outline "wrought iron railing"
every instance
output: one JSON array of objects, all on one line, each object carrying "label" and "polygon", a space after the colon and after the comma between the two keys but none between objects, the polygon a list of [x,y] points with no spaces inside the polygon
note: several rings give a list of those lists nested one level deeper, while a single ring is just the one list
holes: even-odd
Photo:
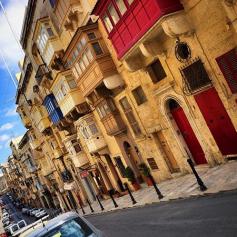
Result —
[{"label": "wrought iron railing", "polygon": [[190,95],[201,91],[206,88],[210,86],[212,86],[212,82],[205,68],[203,63],[200,58],[194,58],[196,59],[190,61],[180,68],[180,70],[183,80],[183,89],[184,93]]},{"label": "wrought iron railing", "polygon": [[47,78],[47,79],[52,80],[51,73],[49,69],[45,64],[41,64],[38,68],[38,69],[36,73],[35,78],[38,84],[40,84],[43,79],[44,76],[48,77]]}]

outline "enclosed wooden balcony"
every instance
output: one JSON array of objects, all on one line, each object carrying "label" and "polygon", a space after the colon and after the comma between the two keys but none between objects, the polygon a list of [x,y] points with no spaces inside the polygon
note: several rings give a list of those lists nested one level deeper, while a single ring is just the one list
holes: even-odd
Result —
[{"label": "enclosed wooden balcony", "polygon": [[81,113],[83,115],[89,112],[90,109],[84,98],[80,89],[79,89],[71,72],[72,71],[66,71],[60,72],[55,79],[51,89],[53,92],[60,108],[64,117],[69,119],[70,120],[76,120],[80,117]]},{"label": "enclosed wooden balcony", "polygon": [[75,166],[75,167],[79,168],[89,163],[89,160],[85,152],[82,151],[76,155],[73,155],[71,158]]},{"label": "enclosed wooden balcony", "polygon": [[92,13],[100,17],[108,33],[110,39],[116,51],[119,59],[121,58],[147,33],[149,34],[151,30],[155,26],[157,22],[163,21],[166,16],[170,16],[175,13],[184,10],[180,0],[131,0],[117,1],[120,3],[116,5],[116,1],[109,1],[103,0],[98,3]]},{"label": "enclosed wooden balcony", "polygon": [[24,110],[22,106],[18,106],[16,112],[17,110],[17,112],[20,116],[23,124],[26,128],[30,128],[32,126],[32,122],[29,116],[28,117]]},{"label": "enclosed wooden balcony", "polygon": [[44,64],[41,64],[38,68],[36,73],[35,78],[38,84],[41,85],[46,88],[50,88],[50,87],[52,80],[51,72],[48,67]]},{"label": "enclosed wooden balcony", "polygon": [[75,0],[58,0],[55,5],[54,7],[56,16],[59,24],[59,27],[62,31],[64,27],[64,29],[70,31],[76,30],[78,26],[80,19],[82,12],[83,14],[83,9],[81,3],[81,1]]},{"label": "enclosed wooden balcony", "polygon": [[122,79],[117,72],[116,67],[102,38],[98,29],[97,24],[92,24],[87,26],[82,27],[77,31],[75,36],[70,43],[64,56],[63,60],[65,64],[65,68],[71,69],[73,73],[76,80],[77,84],[82,92],[83,97],[89,94],[98,86],[103,83],[111,88],[108,89],[114,89],[124,84]]},{"label": "enclosed wooden balcony", "polygon": [[42,134],[46,129],[50,127],[50,121],[48,117],[47,112],[43,106],[39,106],[41,107],[37,107],[33,108],[32,113],[32,117],[33,115],[35,125]]},{"label": "enclosed wooden balcony", "polygon": [[94,153],[99,151],[107,147],[107,146],[106,142],[97,125],[95,121],[94,116],[92,113],[89,114],[82,117],[75,123],[78,131],[84,139],[85,142],[88,149],[90,153]]},{"label": "enclosed wooden balcony", "polygon": [[54,158],[56,158],[56,159],[61,157],[63,154],[62,150],[58,147],[54,149],[53,152]]}]

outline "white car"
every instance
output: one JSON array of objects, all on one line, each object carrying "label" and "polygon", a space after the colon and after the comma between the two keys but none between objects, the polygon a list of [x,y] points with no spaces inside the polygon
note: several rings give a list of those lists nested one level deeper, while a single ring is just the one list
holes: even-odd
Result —
[{"label": "white car", "polygon": [[10,215],[6,212],[5,211],[2,215],[2,219],[6,218],[10,218]]},{"label": "white car", "polygon": [[36,218],[40,218],[48,214],[47,213],[45,210],[41,210],[41,211],[36,213],[35,216]]},{"label": "white car", "polygon": [[25,220],[20,220],[22,221],[17,222],[17,224],[19,228],[19,229],[23,228],[27,226],[27,222],[26,224]]},{"label": "white car", "polygon": [[16,224],[14,224],[9,227],[9,231],[10,235],[12,235],[20,229],[18,225]]}]

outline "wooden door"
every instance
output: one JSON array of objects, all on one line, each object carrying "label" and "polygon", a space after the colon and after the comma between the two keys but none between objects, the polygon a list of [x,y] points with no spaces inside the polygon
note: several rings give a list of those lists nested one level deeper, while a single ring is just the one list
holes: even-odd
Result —
[{"label": "wooden door", "polygon": [[183,107],[178,106],[175,108],[171,109],[171,113],[183,137],[189,149],[196,164],[203,164],[207,163],[206,158],[205,160],[205,155],[199,142],[187,118],[182,108]]},{"label": "wooden door", "polygon": [[223,104],[215,88],[211,88],[194,96],[196,101],[203,116],[222,154],[225,155],[237,154],[237,134],[228,114],[227,113]]}]

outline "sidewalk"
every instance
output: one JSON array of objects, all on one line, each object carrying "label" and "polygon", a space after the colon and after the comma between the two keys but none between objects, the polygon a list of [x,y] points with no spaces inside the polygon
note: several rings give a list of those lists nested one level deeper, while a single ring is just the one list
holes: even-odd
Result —
[{"label": "sidewalk", "polygon": [[[119,207],[115,208],[111,199],[101,201],[105,212],[138,206],[142,206],[148,204],[172,200],[182,198],[186,198],[196,196],[212,194],[222,191],[237,189],[237,161],[230,161],[227,163],[213,168],[209,168],[206,166],[201,166],[196,168],[197,172],[204,182],[208,189],[204,192],[200,191],[194,175],[190,174],[164,181],[157,185],[164,196],[163,200],[159,200],[155,191],[153,187],[145,187],[140,190],[132,193],[134,197],[138,204],[133,205],[129,196],[130,195],[126,195],[115,199]],[[98,202],[93,202],[92,206],[94,210],[94,214],[98,213],[102,213]],[[92,214],[88,205],[84,209],[86,213],[85,215],[88,215]],[[82,214],[81,210],[78,211]]]}]

